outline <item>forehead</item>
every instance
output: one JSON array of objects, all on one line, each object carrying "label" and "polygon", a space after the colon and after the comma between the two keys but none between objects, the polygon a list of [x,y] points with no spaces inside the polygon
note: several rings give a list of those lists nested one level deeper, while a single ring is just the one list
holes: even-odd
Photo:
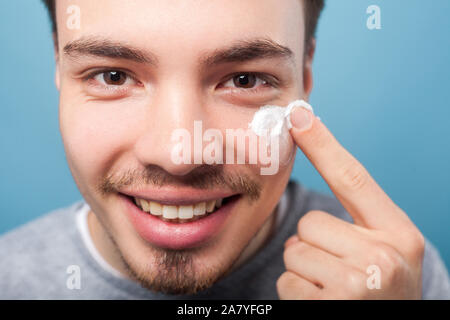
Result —
[{"label": "forehead", "polygon": [[[99,36],[116,41],[124,41],[136,47],[163,55],[170,53],[171,59],[175,58],[176,52],[186,58],[190,55],[197,56],[204,52],[211,51],[230,43],[245,39],[265,37],[291,49],[295,55],[295,59],[300,59],[303,51],[304,28],[303,9],[300,0],[163,0],[134,0],[130,1],[116,0],[57,0],[58,35],[60,47],[71,41],[84,37],[92,37]],[[80,15],[80,29],[68,28],[68,21],[73,18],[74,11],[68,11],[69,6],[78,6]]]}]

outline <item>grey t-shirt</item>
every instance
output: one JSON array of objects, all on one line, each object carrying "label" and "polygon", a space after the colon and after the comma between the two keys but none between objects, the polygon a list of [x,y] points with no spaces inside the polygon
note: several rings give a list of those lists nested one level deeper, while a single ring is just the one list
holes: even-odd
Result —
[{"label": "grey t-shirt", "polygon": [[[153,292],[126,278],[122,277],[109,266],[89,248],[76,222],[77,214],[85,204],[82,200],[66,208],[54,211],[38,219],[7,233],[0,238],[0,299],[278,299],[276,288],[276,280],[284,272],[283,255],[283,245],[287,238],[295,233],[298,220],[309,210],[322,210],[348,221],[352,221],[350,216],[335,198],[307,190],[298,184],[290,182],[283,196],[285,200],[283,218],[276,231],[269,241],[247,262],[217,282],[212,287],[193,296],[167,295]],[[447,270],[438,252],[427,239],[423,267],[423,299],[450,299],[450,282]],[[72,271],[71,266],[75,266],[80,275],[79,288],[67,284]]]}]

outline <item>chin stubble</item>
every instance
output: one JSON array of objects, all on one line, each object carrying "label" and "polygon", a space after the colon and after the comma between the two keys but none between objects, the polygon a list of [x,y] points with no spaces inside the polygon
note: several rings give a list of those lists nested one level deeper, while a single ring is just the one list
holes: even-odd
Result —
[{"label": "chin stubble", "polygon": [[[223,264],[218,267],[200,266],[194,262],[201,254],[202,247],[192,249],[174,250],[152,247],[152,255],[147,262],[138,264],[121,251],[110,231],[99,219],[114,247],[117,255],[121,258],[124,267],[129,277],[138,283],[143,287],[152,291],[169,294],[188,295],[197,293],[210,287],[221,278],[227,274],[251,241],[251,239],[228,265]],[[129,186],[150,185],[162,187],[166,185],[189,186],[200,189],[207,189],[217,187],[225,187],[245,196],[250,203],[258,201],[261,191],[261,185],[245,174],[229,173],[224,173],[222,167],[216,166],[201,166],[189,174],[183,177],[173,177],[159,167],[153,166],[148,166],[141,170],[129,170],[120,175],[109,175],[103,178],[99,184],[98,189],[100,195],[104,197],[118,192],[122,187]]]},{"label": "chin stubble", "polygon": [[181,250],[175,250],[159,248],[152,248],[152,254],[151,261],[137,265],[130,260],[123,254],[118,245],[110,233],[106,231],[114,247],[115,252],[120,258],[124,267],[128,277],[139,284],[144,288],[154,292],[176,295],[193,295],[209,288],[219,280],[228,274],[236,262],[251,243],[252,237],[244,247],[227,266],[222,265],[223,268],[213,268],[205,266],[199,271],[194,262],[202,248],[198,248]]}]

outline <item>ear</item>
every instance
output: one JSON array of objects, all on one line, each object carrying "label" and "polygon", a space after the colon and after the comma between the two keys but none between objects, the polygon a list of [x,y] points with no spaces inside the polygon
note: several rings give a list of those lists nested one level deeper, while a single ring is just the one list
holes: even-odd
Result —
[{"label": "ear", "polygon": [[305,53],[304,63],[303,76],[303,89],[304,95],[303,99],[306,101],[309,101],[309,97],[313,87],[313,80],[312,65],[315,51],[316,43],[316,39],[312,37],[308,50],[307,48],[308,52]]},{"label": "ear", "polygon": [[60,90],[61,81],[60,77],[59,68],[59,59],[56,63],[55,70],[55,81],[56,89]]},{"label": "ear", "polygon": [[59,66],[59,62],[56,62],[55,75],[55,84],[58,91],[60,90],[60,77]]}]

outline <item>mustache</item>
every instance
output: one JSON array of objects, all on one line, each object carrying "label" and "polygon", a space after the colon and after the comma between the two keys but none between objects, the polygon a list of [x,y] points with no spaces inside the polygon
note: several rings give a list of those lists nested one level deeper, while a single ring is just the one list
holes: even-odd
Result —
[{"label": "mustache", "polygon": [[225,173],[222,166],[203,165],[182,176],[175,176],[170,174],[160,167],[155,165],[149,165],[142,169],[130,169],[121,174],[109,174],[101,179],[98,185],[98,190],[101,195],[105,196],[109,194],[118,192],[123,188],[129,186],[141,187],[144,186],[152,186],[161,187],[165,186],[190,187],[203,190],[217,187],[226,188],[235,193],[246,194],[251,201],[256,201],[260,196],[262,187],[259,183],[246,174],[240,173]]}]

